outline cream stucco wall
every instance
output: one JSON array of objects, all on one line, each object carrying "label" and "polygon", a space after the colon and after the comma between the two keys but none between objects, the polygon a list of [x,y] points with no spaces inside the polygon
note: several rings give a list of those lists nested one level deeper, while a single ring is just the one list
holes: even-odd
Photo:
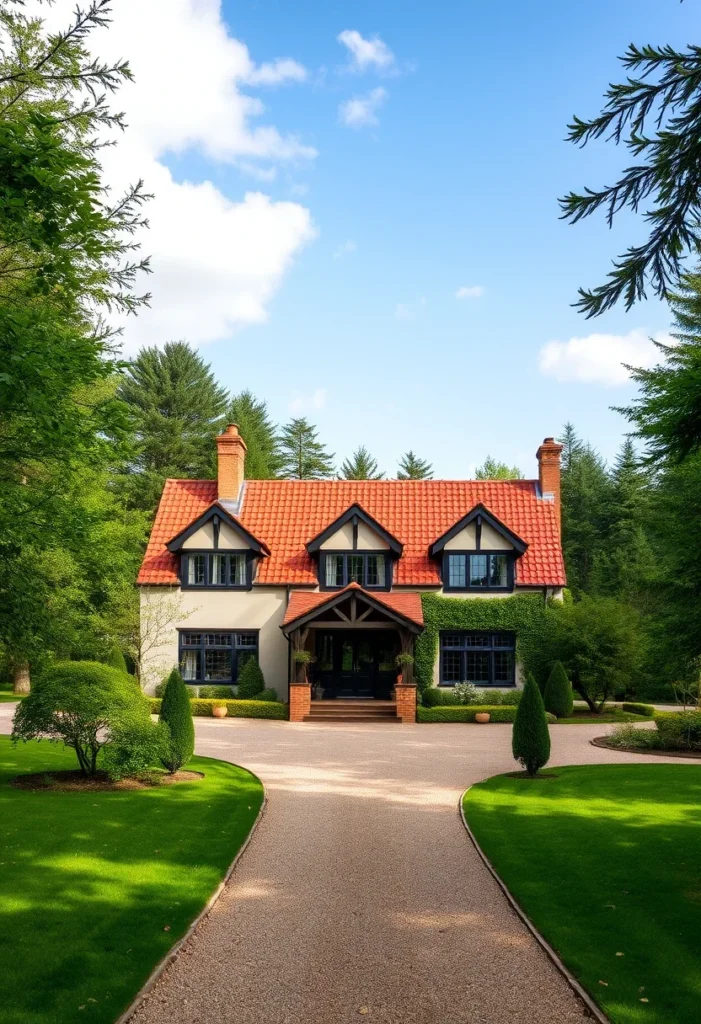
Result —
[{"label": "cream stucco wall", "polygon": [[[182,546],[184,550],[205,550],[214,548],[214,529],[213,524],[210,520],[184,542]],[[250,544],[239,531],[232,527],[227,523],[221,522],[219,532],[219,549],[227,550],[236,549],[248,549]]]},{"label": "cream stucco wall", "polygon": [[[483,523],[481,529],[481,549],[488,551],[513,550],[513,545],[499,533],[486,523]],[[476,524],[472,522],[445,544],[445,550],[476,550]]]},{"label": "cream stucco wall", "polygon": [[157,684],[178,661],[178,629],[225,630],[258,630],[260,663],[267,687],[275,687],[281,700],[287,700],[288,686],[288,644],[280,629],[287,603],[286,588],[255,587],[250,591],[228,591],[182,590],[178,587],[141,587],[141,605],[142,635],[151,633],[154,641],[144,657],[144,684],[147,692],[152,692]]},{"label": "cream stucco wall", "polygon": [[[358,525],[357,550],[383,551],[389,549],[389,545],[373,530],[365,522],[359,521]],[[353,523],[347,522],[321,545],[322,550],[350,551],[354,550],[353,541]]]}]

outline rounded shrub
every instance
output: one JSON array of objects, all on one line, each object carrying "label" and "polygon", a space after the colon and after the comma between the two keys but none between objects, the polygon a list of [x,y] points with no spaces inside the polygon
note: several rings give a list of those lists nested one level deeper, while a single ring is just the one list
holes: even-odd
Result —
[{"label": "rounded shrub", "polygon": [[74,749],[83,774],[94,775],[97,770],[97,760],[102,747],[117,736],[150,724],[150,708],[148,700],[135,685],[132,677],[103,663],[77,661],[57,663],[40,676],[28,697],[20,704],[14,717],[12,737],[16,741],[47,737],[57,740]]},{"label": "rounded shrub", "polygon": [[279,697],[276,689],[272,688],[266,688],[258,694],[256,699],[260,701],[275,702],[279,702]]},{"label": "rounded shrub", "polygon": [[178,669],[174,668],[168,677],[161,705],[159,721],[167,725],[169,734],[161,755],[161,762],[170,773],[176,773],[194,754],[194,728],[191,703],[186,686]]},{"label": "rounded shrub", "polygon": [[512,734],[512,749],[514,758],[521,763],[529,776],[535,776],[548,761],[550,756],[550,737],[546,713],[541,694],[537,684],[530,672],[526,680],[522,698],[517,708]]},{"label": "rounded shrub", "polygon": [[543,698],[545,709],[559,718],[567,718],[572,716],[573,708],[573,697],[572,688],[566,672],[561,662],[556,660],[548,677]]},{"label": "rounded shrub", "polygon": [[118,644],[114,644],[110,649],[105,662],[108,665],[128,675],[127,665],[122,651]]},{"label": "rounded shrub", "polygon": [[239,673],[238,680],[238,684],[237,699],[256,699],[265,689],[265,683],[262,671],[255,657],[250,657],[246,662]]}]

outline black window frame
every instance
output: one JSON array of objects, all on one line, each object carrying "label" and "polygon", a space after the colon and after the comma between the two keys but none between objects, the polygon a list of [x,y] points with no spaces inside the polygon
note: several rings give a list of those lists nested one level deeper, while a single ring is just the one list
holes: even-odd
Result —
[{"label": "black window frame", "polygon": [[[241,654],[251,653],[259,662],[260,636],[260,629],[238,629],[234,630],[218,628],[178,629],[178,664],[183,672],[183,651],[198,651],[200,655],[200,666],[199,677],[195,679],[184,679],[187,685],[236,685],[240,668],[239,665]],[[231,663],[232,667],[230,679],[205,679],[206,650],[212,651],[219,650],[231,650],[232,654]],[[231,638],[231,644],[206,644],[205,639],[206,635],[222,636],[226,635]],[[237,639],[243,635],[255,635],[256,640],[255,645],[240,644]],[[185,642],[185,637],[199,635],[201,639],[199,644],[190,644]]]},{"label": "black window frame", "polygon": [[[180,580],[182,589],[195,590],[231,590],[242,591],[251,589],[254,582],[256,558],[255,553],[248,549],[238,549],[196,550],[183,551],[180,560]],[[245,557],[245,582],[241,584],[233,584],[229,582],[224,584],[212,583],[212,566],[214,556],[227,558],[227,580],[231,579],[231,564],[230,560],[232,556]],[[198,584],[188,584],[188,558],[204,556],[205,560],[205,576],[204,583]]]},{"label": "black window frame", "polygon": [[[507,593],[513,591],[515,574],[515,560],[513,551],[480,549],[479,550],[443,550],[442,567],[443,589],[447,592],[471,592],[475,593],[492,592]],[[494,586],[489,583],[489,571],[487,577],[487,584],[483,586],[472,586],[470,582],[471,576],[469,559],[473,557],[496,556],[506,557],[507,581],[505,586]],[[449,560],[451,556],[460,556],[465,558],[465,587],[450,586]]]},{"label": "black window frame", "polygon": [[[482,689],[492,688],[499,689],[516,687],[516,633],[506,630],[457,630],[440,630],[439,635],[439,686],[444,687],[453,687],[457,683],[467,680],[466,659],[467,653],[479,653],[488,655],[488,682],[474,683]],[[458,654],[461,661],[460,679],[445,681],[444,676],[444,653]],[[509,681],[495,680],[495,670],[496,656],[500,653],[507,653],[511,655],[511,677]],[[446,637],[457,639],[457,643],[446,643]],[[509,643],[497,642],[494,638],[507,639]]]},{"label": "black window frame", "polygon": [[[348,560],[352,557],[359,557],[363,559],[363,590],[384,592],[391,590],[393,574],[393,560],[387,550],[369,550],[365,551],[351,550],[325,550],[320,553],[319,562],[319,586],[321,591],[340,591],[349,584]],[[368,568],[368,557],[383,557],[385,564],[385,584],[367,584]],[[326,561],[328,557],[339,557],[343,557],[343,583],[335,585],[329,585],[326,581]]]}]

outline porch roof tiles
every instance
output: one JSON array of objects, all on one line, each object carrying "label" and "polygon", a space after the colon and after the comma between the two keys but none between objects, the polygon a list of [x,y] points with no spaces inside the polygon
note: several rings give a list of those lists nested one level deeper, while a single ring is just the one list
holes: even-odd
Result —
[{"label": "porch roof tiles", "polygon": [[[429,556],[429,547],[477,504],[481,504],[529,546],[516,563],[516,586],[562,586],[566,583],[555,504],[541,498],[536,480],[484,481],[352,481],[330,480],[315,481],[269,480],[246,482],[238,518],[245,528],[267,545],[271,555],[259,563],[256,584],[316,586],[318,582],[315,562],[305,545],[355,502],[403,544],[403,552],[394,570],[394,586],[437,587],[441,585],[439,560]],[[167,480],[138,579],[139,584],[178,584],[177,559],[165,545],[217,499],[217,481]]]},{"label": "porch roof tiles", "polygon": [[[379,604],[420,626],[424,625],[421,597],[419,593],[411,592],[406,593],[368,592],[355,583],[351,583],[341,591],[322,592],[294,591],[291,595],[283,622],[283,627],[331,601],[338,601],[340,595],[356,592],[362,595],[366,595]],[[339,619],[339,628],[344,624]]]}]

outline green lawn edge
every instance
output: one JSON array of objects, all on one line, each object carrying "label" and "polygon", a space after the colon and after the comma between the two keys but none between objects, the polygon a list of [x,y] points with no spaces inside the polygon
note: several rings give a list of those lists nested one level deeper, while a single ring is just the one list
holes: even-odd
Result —
[{"label": "green lawn edge", "polygon": [[462,810],[475,839],[514,899],[566,966],[614,1024],[690,1024],[698,1019],[698,994],[701,989],[701,964],[697,953],[701,914],[697,866],[701,857],[701,765],[633,764],[558,767],[549,770],[555,778],[534,782],[503,774],[472,786],[462,797]]}]

